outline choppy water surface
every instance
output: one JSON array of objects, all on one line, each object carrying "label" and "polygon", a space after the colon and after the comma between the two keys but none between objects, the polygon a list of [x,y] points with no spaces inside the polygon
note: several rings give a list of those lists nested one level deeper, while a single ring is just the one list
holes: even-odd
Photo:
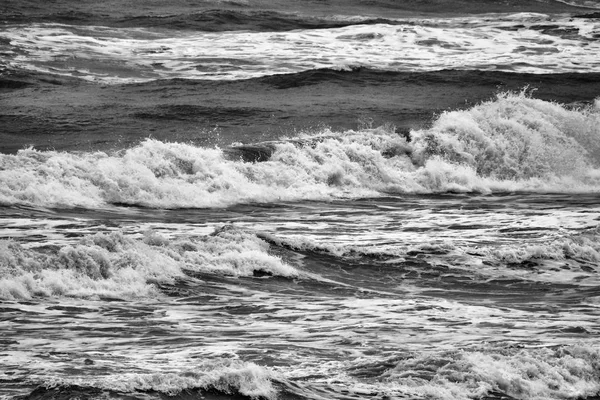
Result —
[{"label": "choppy water surface", "polygon": [[[58,249],[66,263],[101,252],[110,262],[108,277],[88,283],[86,277],[74,274],[71,288],[64,277],[47,275],[36,290],[63,291],[63,297],[3,302],[3,385],[17,393],[40,384],[79,385],[132,394],[148,391],[177,393],[181,390],[232,385],[237,392],[271,397],[285,393],[311,398],[358,398],[450,396],[459,398],[489,394],[495,391],[536,397],[592,394],[597,387],[596,371],[600,305],[598,285],[598,195],[558,195],[518,194],[497,196],[461,195],[404,196],[362,200],[238,206],[218,211],[178,210],[151,212],[139,209],[55,212],[5,206],[0,234],[14,241],[11,255],[27,265]],[[150,273],[150,266],[140,264],[152,251],[170,263],[172,276],[159,276],[158,291],[145,292],[138,281],[124,281],[117,266],[126,258],[138,272]],[[3,294],[11,290],[4,279]]]},{"label": "choppy water surface", "polygon": [[309,400],[410,399],[463,400],[598,399],[600,388],[600,85],[598,1],[338,1],[316,2],[212,0],[191,2],[59,0],[46,4],[5,0],[0,7],[0,398],[8,400],[93,399],[305,399]]}]

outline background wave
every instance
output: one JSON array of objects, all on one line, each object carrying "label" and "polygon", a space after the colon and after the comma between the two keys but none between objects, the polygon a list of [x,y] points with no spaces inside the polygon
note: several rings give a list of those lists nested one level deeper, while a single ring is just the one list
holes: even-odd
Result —
[{"label": "background wave", "polygon": [[[51,22],[94,25],[125,26],[143,26],[151,21],[173,29],[203,28],[196,19],[205,20],[208,26],[220,29],[214,26],[216,21],[224,23],[223,27],[227,29],[259,29],[264,24],[271,29],[287,28],[290,20],[293,27],[297,23],[310,23],[319,19],[327,21],[333,10],[338,14],[349,16],[371,16],[375,18],[398,18],[416,16],[450,16],[470,14],[513,12],[563,13],[581,11],[583,7],[597,7],[597,2],[593,0],[550,1],[528,0],[511,0],[501,3],[491,0],[474,2],[469,0],[447,1],[410,1],[374,0],[367,3],[357,0],[335,0],[324,3],[318,2],[305,3],[286,0],[265,1],[227,0],[205,0],[201,2],[190,3],[182,0],[175,0],[168,3],[153,3],[149,6],[132,9],[119,0],[112,0],[99,3],[75,0],[62,0],[54,2],[51,8],[41,6],[33,1],[4,0],[0,7],[4,21],[17,23],[28,22]],[[254,18],[262,12],[266,22]]]},{"label": "background wave", "polygon": [[10,69],[0,77],[0,101],[4,106],[0,111],[0,152],[11,153],[32,146],[39,150],[108,151],[132,147],[149,137],[165,142],[180,142],[205,147],[225,147],[234,142],[250,143],[277,139],[282,136],[296,136],[301,132],[318,132],[329,128],[334,131],[357,130],[386,124],[393,125],[403,134],[430,125],[434,116],[448,110],[467,109],[480,102],[493,98],[498,91],[519,90],[528,85],[535,89],[534,96],[539,99],[564,103],[568,109],[590,104],[600,92],[600,74],[520,74],[491,71],[472,71],[392,72],[358,68],[350,70],[317,69],[293,74],[272,75],[249,80],[229,81],[184,80],[178,79],[147,82],[142,84],[103,86],[77,79]]},{"label": "background wave", "polygon": [[505,15],[490,15],[442,20],[438,19],[406,20],[396,24],[378,23],[361,24],[324,29],[301,29],[282,32],[245,30],[220,32],[174,31],[155,28],[113,28],[101,26],[81,26],[50,24],[8,25],[0,34],[9,67],[111,84],[140,82],[173,78],[219,80],[247,79],[276,74],[295,73],[318,68],[344,69],[363,67],[387,71],[432,71],[446,69],[499,71],[533,73],[596,72],[600,69],[595,56],[598,51],[598,22],[592,18],[573,18],[524,13]]}]

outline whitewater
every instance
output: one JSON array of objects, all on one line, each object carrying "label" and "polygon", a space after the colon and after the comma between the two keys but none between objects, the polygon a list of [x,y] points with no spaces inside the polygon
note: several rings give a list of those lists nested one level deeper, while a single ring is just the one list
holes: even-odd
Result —
[{"label": "whitewater", "polygon": [[62,0],[49,5],[6,0],[0,22],[0,400],[130,399],[455,400],[596,399],[600,398],[600,102],[597,2],[593,0],[554,2],[360,2],[217,1],[125,4]]}]

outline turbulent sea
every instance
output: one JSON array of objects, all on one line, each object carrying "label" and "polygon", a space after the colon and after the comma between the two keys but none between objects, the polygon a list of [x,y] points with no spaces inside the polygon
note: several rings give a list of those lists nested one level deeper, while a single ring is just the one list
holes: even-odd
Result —
[{"label": "turbulent sea", "polygon": [[0,399],[262,399],[266,400],[453,399],[600,399],[600,0],[413,0],[245,1],[3,0],[0,6]]}]

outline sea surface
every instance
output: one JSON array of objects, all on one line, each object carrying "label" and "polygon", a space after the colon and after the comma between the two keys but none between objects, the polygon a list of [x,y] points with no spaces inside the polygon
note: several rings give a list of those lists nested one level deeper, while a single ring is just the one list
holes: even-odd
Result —
[{"label": "sea surface", "polygon": [[321,1],[3,0],[0,6],[0,400],[98,399],[429,400],[600,399],[600,0],[373,0]]}]

